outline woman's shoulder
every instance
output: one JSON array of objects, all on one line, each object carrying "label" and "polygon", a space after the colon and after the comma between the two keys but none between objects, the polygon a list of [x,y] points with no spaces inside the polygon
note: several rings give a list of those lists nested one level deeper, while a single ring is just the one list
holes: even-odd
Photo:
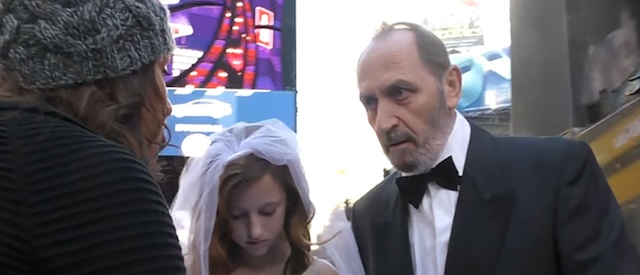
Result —
[{"label": "woman's shoulder", "polygon": [[311,264],[307,270],[304,274],[305,275],[336,275],[338,274],[335,268],[328,262],[322,259],[316,258],[318,257],[312,257],[312,261]]},{"label": "woman's shoulder", "polygon": [[51,156],[55,158],[56,166],[60,167],[61,162],[68,161],[78,163],[78,159],[89,158],[93,161],[107,160],[111,163],[134,162],[138,161],[131,151],[120,144],[107,139],[91,130],[79,122],[64,114],[46,109],[26,108],[16,110],[0,118],[0,129],[9,130],[14,144],[9,144],[10,139],[0,138],[3,146],[8,145],[19,146],[30,151],[37,151],[38,159],[43,159],[43,156]]},{"label": "woman's shoulder", "polygon": [[[48,112],[44,110],[31,109],[13,111],[7,116],[0,117],[0,149],[13,148],[13,154],[0,159],[0,164],[10,166],[15,173],[28,174],[22,180],[30,182],[29,186],[42,190],[49,188],[76,190],[76,188],[94,188],[91,190],[110,190],[122,188],[125,183],[127,188],[157,187],[146,165],[122,145],[109,140],[93,132],[82,125],[68,119],[61,114]],[[37,173],[27,173],[27,171],[37,170]]]},{"label": "woman's shoulder", "polygon": [[[34,151],[49,153],[58,153],[56,151],[67,152],[63,156],[67,155],[70,152],[76,152],[84,154],[99,151],[98,154],[102,154],[106,151],[113,154],[126,155],[130,154],[121,145],[110,141],[99,135],[74,119],[62,113],[45,108],[27,107],[22,108],[14,106],[6,110],[0,102],[0,129],[9,134],[9,136],[0,135],[0,141],[3,146],[19,146]],[[85,151],[88,148],[93,150]]]}]

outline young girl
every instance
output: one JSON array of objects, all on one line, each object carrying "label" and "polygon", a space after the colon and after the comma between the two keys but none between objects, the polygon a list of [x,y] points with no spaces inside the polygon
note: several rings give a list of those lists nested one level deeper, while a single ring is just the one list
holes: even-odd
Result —
[{"label": "young girl", "polygon": [[210,146],[202,157],[190,160],[187,164],[180,179],[180,187],[171,211],[183,249],[188,275],[272,274],[285,275],[317,274],[322,275],[337,274],[331,265],[310,255],[310,240],[309,225],[315,209],[309,198],[309,190],[299,157],[295,133],[278,120],[267,120],[253,124],[240,123],[212,137]]}]

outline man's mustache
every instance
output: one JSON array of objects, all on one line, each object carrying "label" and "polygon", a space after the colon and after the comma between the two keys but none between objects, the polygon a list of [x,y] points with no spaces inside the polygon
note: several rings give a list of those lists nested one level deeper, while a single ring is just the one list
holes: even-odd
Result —
[{"label": "man's mustache", "polygon": [[383,139],[383,143],[386,147],[390,147],[401,143],[408,142],[415,142],[415,137],[411,134],[409,132],[397,130],[390,130],[384,135]]}]

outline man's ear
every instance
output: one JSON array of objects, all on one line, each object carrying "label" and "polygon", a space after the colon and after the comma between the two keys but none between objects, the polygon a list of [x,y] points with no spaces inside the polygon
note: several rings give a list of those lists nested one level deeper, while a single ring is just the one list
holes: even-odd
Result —
[{"label": "man's ear", "polygon": [[446,102],[449,109],[455,109],[457,106],[461,96],[461,71],[456,65],[452,65],[444,74],[442,82],[445,95]]}]

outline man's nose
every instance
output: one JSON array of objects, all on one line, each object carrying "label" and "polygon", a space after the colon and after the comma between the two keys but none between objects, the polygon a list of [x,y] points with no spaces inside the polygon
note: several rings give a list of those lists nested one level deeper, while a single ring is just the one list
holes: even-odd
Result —
[{"label": "man's nose", "polygon": [[399,122],[396,112],[396,108],[390,104],[384,104],[381,102],[378,106],[377,114],[375,124],[375,130],[381,130],[385,132],[398,126]]}]

